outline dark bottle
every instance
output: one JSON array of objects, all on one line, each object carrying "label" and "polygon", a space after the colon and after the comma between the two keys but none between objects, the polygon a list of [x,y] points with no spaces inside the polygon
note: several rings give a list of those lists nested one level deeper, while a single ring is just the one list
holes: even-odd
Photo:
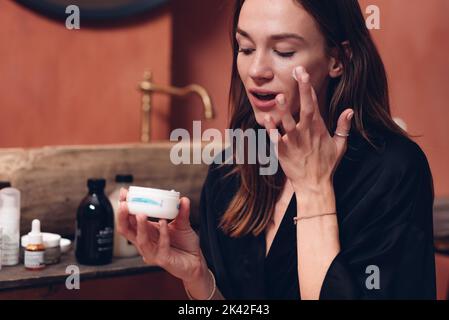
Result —
[{"label": "dark bottle", "polygon": [[103,265],[111,262],[113,253],[113,244],[114,216],[111,204],[104,192],[106,181],[103,179],[89,179],[87,184],[89,191],[88,195],[81,201],[77,214],[77,222],[75,244],[76,257],[79,263],[87,265]]},{"label": "dark bottle", "polygon": [[7,181],[0,181],[0,190],[4,188],[8,188],[11,187],[11,183]]}]

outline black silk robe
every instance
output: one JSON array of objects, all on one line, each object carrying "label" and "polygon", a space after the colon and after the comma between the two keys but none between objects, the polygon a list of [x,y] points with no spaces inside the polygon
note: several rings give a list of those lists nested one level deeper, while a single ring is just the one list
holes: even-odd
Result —
[{"label": "black silk robe", "polygon": [[[436,289],[432,217],[434,195],[432,177],[426,157],[418,145],[407,138],[389,133],[378,133],[375,141],[381,150],[376,150],[357,134],[352,134],[349,138],[347,151],[334,175],[334,182],[341,250],[330,265],[321,288],[320,299],[435,299]],[[217,286],[226,299],[300,299],[297,260],[296,226],[292,223],[296,213],[296,196],[293,195],[267,256],[265,234],[232,238],[223,233],[218,227],[219,220],[239,186],[239,178],[235,176],[221,179],[227,170],[212,163],[202,190],[200,206],[200,244],[209,267],[216,277]],[[373,275],[377,277],[377,286],[373,286]],[[373,265],[378,272],[373,273]]]}]

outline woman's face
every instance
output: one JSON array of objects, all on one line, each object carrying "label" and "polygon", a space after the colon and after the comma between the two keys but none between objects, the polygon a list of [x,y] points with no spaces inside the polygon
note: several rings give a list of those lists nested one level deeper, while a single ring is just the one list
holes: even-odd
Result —
[{"label": "woman's face", "polygon": [[[265,115],[270,114],[278,126],[280,122],[280,116],[275,105],[274,97],[280,93],[284,94],[287,106],[298,121],[300,106],[298,84],[292,75],[294,68],[302,65],[310,75],[312,84],[317,94],[320,105],[322,115],[329,76],[336,76],[332,70],[336,60],[327,56],[325,48],[325,40],[313,18],[295,0],[246,0],[241,10],[236,37],[239,47],[237,62],[238,71],[253,109],[257,123],[263,127]],[[271,94],[265,97],[260,97],[261,94]]]}]

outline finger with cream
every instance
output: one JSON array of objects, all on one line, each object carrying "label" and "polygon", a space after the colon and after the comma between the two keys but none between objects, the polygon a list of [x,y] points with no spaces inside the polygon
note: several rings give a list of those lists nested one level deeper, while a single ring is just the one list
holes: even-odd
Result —
[{"label": "finger with cream", "polygon": [[173,190],[169,191],[160,189],[139,187],[130,185],[127,196],[127,204],[129,213],[134,215],[143,214],[151,218],[170,219],[175,219],[177,216],[179,211],[180,193]]}]

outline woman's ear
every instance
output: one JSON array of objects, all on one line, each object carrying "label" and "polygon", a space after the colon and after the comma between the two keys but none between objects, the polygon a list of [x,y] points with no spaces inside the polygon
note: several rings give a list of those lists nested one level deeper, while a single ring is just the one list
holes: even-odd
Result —
[{"label": "woman's ear", "polygon": [[[331,52],[331,54],[329,66],[329,76],[332,78],[336,78],[340,77],[343,73],[343,64],[338,53],[338,49],[337,48],[333,48]],[[352,57],[352,52],[349,41],[344,41],[342,44],[346,57],[350,60]]]},{"label": "woman's ear", "polygon": [[341,76],[343,72],[343,67],[342,63],[339,59],[334,56],[331,56],[330,60],[329,71],[329,76],[332,78],[337,78]]}]

